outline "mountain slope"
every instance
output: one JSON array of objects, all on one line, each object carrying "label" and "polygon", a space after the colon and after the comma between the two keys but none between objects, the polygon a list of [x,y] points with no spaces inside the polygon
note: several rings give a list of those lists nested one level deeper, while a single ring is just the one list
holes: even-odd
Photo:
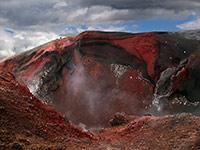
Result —
[{"label": "mountain slope", "polygon": [[[176,32],[155,32],[138,34],[122,33],[113,33],[92,31],[82,33],[76,37],[69,37],[53,41],[31,50],[3,60],[0,64],[1,106],[1,129],[2,141],[4,148],[15,146],[20,142],[22,147],[29,148],[45,143],[44,150],[48,145],[52,148],[59,147],[66,149],[70,145],[69,149],[77,147],[92,148],[114,148],[115,146],[119,148],[136,147],[139,149],[147,149],[148,146],[152,148],[156,146],[172,148],[173,144],[164,142],[164,139],[170,141],[167,136],[173,136],[174,138],[171,142],[176,143],[175,138],[184,143],[182,149],[198,147],[199,123],[199,118],[188,115],[180,115],[161,117],[128,117],[128,124],[115,128],[107,129],[103,132],[102,128],[110,127],[109,120],[118,112],[123,112],[128,115],[135,115],[140,116],[147,115],[167,115],[188,112],[199,115],[200,80],[199,73],[200,72],[199,61],[200,42],[198,38],[190,38],[191,31],[182,33]],[[145,134],[154,135],[152,140],[156,140],[161,131],[163,132],[164,138],[161,144],[153,146],[153,141],[147,140],[151,137]],[[72,124],[84,130],[94,132],[102,131],[102,133],[93,135],[78,129],[70,124]],[[142,138],[146,146],[141,147],[140,143],[134,142]],[[191,143],[187,144],[186,137],[191,137]],[[124,140],[124,143],[116,143],[116,139]],[[27,132],[31,134],[31,138],[25,137]],[[182,135],[185,130],[187,136],[183,137],[178,134]],[[135,124],[139,124],[138,130],[133,128],[135,128]],[[163,128],[156,130],[157,126],[163,126]],[[170,129],[172,134],[165,132]],[[156,132],[151,132],[152,128]],[[23,140],[19,140],[21,135]],[[57,140],[54,142],[54,136]],[[126,135],[130,133],[130,137]],[[196,124],[194,127],[192,123]],[[143,128],[146,130],[139,130]]]}]

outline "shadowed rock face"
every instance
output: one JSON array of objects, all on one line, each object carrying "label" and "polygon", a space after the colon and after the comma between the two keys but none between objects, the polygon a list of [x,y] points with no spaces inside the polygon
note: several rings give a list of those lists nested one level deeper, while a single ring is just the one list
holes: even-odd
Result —
[{"label": "shadowed rock face", "polygon": [[171,114],[185,111],[199,114],[200,88],[200,65],[199,61],[200,41],[196,39],[187,38],[187,31],[184,35],[177,33],[166,33],[156,32],[139,34],[121,33],[91,32],[85,32],[75,37],[70,37],[53,41],[41,46],[8,59],[1,63],[1,68],[13,74],[18,82],[28,88],[31,92],[45,103],[49,103],[60,112],[68,117],[71,122],[82,128],[96,130],[96,128],[108,125],[110,118],[117,112],[123,112],[134,115],[142,115],[146,113],[151,113],[156,115]]}]

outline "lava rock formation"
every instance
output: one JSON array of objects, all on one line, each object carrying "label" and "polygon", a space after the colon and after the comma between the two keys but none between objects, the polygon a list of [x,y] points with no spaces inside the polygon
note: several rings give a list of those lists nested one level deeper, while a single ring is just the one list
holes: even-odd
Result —
[{"label": "lava rock formation", "polygon": [[[44,143],[50,144],[52,148],[59,147],[66,149],[80,147],[95,149],[113,148],[113,144],[123,148],[127,146],[142,149],[153,146],[150,144],[157,141],[148,140],[151,134],[154,134],[153,139],[158,140],[157,135],[163,131],[162,142],[156,147],[172,149],[174,145],[180,148],[176,143],[168,144],[163,142],[171,140],[166,136],[175,136],[180,142],[184,142],[182,149],[188,148],[193,149],[199,147],[199,118],[189,115],[183,114],[171,116],[159,117],[148,116],[144,117],[133,117],[148,114],[156,116],[178,114],[176,113],[188,112],[196,115],[200,114],[199,108],[200,86],[200,39],[197,31],[171,32],[156,32],[136,34],[126,33],[87,31],[75,37],[70,37],[55,40],[26,52],[2,60],[0,64],[1,71],[0,78],[1,105],[0,110],[2,114],[1,123],[1,136],[3,139],[4,148],[11,148],[17,146],[33,148],[31,144],[35,140],[38,144],[42,143],[38,137],[42,138]],[[102,130],[102,128],[109,127],[109,121],[117,111],[127,115],[120,116],[120,123],[117,122],[118,127]],[[188,132],[184,135],[193,139],[190,142],[181,136],[184,130]],[[99,134],[95,135],[83,131],[96,132],[102,131]],[[169,129],[173,131],[171,135],[162,130]],[[26,140],[27,131],[31,136],[30,140]],[[70,147],[63,146],[70,142],[74,145]],[[146,146],[140,147],[140,139]],[[121,139],[122,143],[117,143],[115,139]],[[52,141],[56,134],[58,141]],[[76,137],[80,137],[79,141],[75,141]],[[191,130],[185,130],[191,126]],[[94,141],[96,141],[96,147],[94,147]],[[12,128],[12,124],[17,125]],[[14,132],[19,128],[19,132]],[[181,135],[176,135],[177,131]],[[126,116],[132,115],[126,119]],[[164,126],[160,129],[158,126]],[[189,124],[193,121],[193,125]],[[31,124],[35,126],[33,129]],[[79,129],[72,125],[76,125]],[[60,143],[61,139],[65,139]]]}]

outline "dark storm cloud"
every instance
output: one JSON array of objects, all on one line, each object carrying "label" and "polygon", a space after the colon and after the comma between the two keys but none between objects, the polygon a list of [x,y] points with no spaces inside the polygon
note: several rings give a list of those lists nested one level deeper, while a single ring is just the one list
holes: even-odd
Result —
[{"label": "dark storm cloud", "polygon": [[39,26],[57,24],[73,25],[80,24],[92,24],[117,23],[127,21],[135,21],[139,20],[156,18],[175,19],[182,19],[188,17],[192,13],[200,13],[200,1],[194,0],[130,0],[0,0],[0,23],[4,22],[3,23],[11,27],[16,27],[14,28],[22,27]]},{"label": "dark storm cloud", "polygon": [[43,0],[45,1],[33,0],[1,0],[0,3],[0,17],[3,18],[7,19],[8,21],[7,23],[16,27],[19,26],[25,26],[36,25],[46,22],[44,21],[50,22],[55,21],[49,16],[48,15],[48,11],[52,9],[54,3],[56,3],[56,1],[51,1]]},{"label": "dark storm cloud", "polygon": [[176,10],[193,9],[199,9],[199,4],[200,4],[199,0],[83,0],[79,2],[82,4],[80,5],[90,7],[96,5],[108,6],[113,8],[120,9],[149,9],[154,8],[152,9],[159,8],[172,9]]},{"label": "dark storm cloud", "polygon": [[139,20],[156,18],[171,19],[184,19],[187,17],[192,14],[199,14],[200,12],[200,1],[198,0],[81,0],[80,3],[82,7],[86,7],[90,8],[96,6],[108,7],[114,10],[123,11],[121,10],[126,10],[130,13],[128,13],[125,18],[123,15],[119,16],[116,16],[113,20],[135,21]]}]

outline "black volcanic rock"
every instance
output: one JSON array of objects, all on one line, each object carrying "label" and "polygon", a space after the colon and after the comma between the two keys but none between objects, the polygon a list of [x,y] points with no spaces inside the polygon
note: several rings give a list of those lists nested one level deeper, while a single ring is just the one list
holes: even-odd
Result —
[{"label": "black volcanic rock", "polygon": [[113,118],[109,121],[111,126],[117,126],[122,125],[128,123],[128,119],[126,117],[125,113],[119,113],[119,112],[115,114]]}]

